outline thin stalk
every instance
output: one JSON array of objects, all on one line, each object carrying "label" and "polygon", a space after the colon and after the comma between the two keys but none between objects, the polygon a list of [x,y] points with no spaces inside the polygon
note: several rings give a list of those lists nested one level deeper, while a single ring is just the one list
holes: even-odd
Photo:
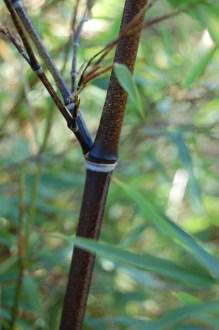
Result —
[{"label": "thin stalk", "polygon": [[18,275],[16,284],[14,300],[11,312],[11,316],[10,327],[11,330],[15,330],[16,328],[16,322],[18,317],[19,307],[21,297],[23,280],[25,269],[26,248],[25,241],[24,229],[25,225],[25,199],[24,201],[25,193],[25,186],[24,173],[22,168],[20,175],[19,184],[19,217],[18,222],[17,243],[18,265]]},{"label": "thin stalk", "polygon": [[77,1],[76,4],[75,10],[75,14],[73,19],[72,32],[73,36],[72,37],[72,45],[73,51],[72,60],[71,77],[72,87],[72,91],[73,93],[76,89],[77,71],[77,57],[78,49],[80,41],[80,37],[83,26],[87,18],[87,8],[85,8],[85,10],[79,23],[77,27],[76,23],[77,25],[77,17],[78,13],[79,1]]},{"label": "thin stalk", "polygon": [[[116,162],[117,158],[117,152],[123,117],[127,100],[127,95],[118,82],[114,73],[112,73],[98,133],[93,147],[87,157],[92,165],[86,173],[86,179],[82,204],[77,232],[77,236],[89,238],[97,240],[99,238],[108,191],[109,186],[112,173],[112,169],[105,173],[101,172],[104,168],[108,168]],[[68,281],[64,302],[60,330],[82,330],[89,290],[91,284],[95,255],[89,253],[79,248],[74,248]],[[131,36],[121,39],[118,43],[114,61],[125,64],[132,71],[135,63],[140,35],[140,30]],[[140,0],[136,1],[130,0],[126,0],[124,10],[121,31],[126,28],[127,24],[138,14],[147,3],[147,0]],[[143,25],[144,12],[141,13],[136,24]]]},{"label": "thin stalk", "polygon": [[65,50],[64,57],[63,65],[61,70],[62,74],[65,70],[68,60],[68,58],[72,42],[73,39],[74,41],[74,32],[76,28],[77,19],[79,6],[80,2],[80,0],[76,0],[73,10],[73,14],[71,19],[70,28],[70,34],[68,40],[66,44]]},{"label": "thin stalk", "polygon": [[41,176],[42,168],[42,164],[40,160],[37,164],[36,171],[33,181],[31,193],[31,198],[29,210],[29,214],[27,226],[26,235],[26,246],[28,247],[34,222],[36,211],[37,198],[39,187]]}]

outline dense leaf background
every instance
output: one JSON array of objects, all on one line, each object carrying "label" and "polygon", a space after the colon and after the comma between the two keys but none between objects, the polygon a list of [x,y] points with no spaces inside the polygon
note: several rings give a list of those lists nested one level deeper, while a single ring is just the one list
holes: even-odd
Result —
[{"label": "dense leaf background", "polygon": [[[219,4],[212,0],[181,1],[177,0],[152,1],[153,6],[147,11],[145,21],[181,9],[181,13],[174,17],[150,26],[143,31],[134,78],[130,77],[126,68],[117,65],[115,70],[121,84],[130,94],[122,135],[119,160],[110,191],[100,243],[74,238],[83,188],[85,170],[83,158],[77,143],[40,83],[16,52],[4,39],[0,39],[0,233],[0,318],[3,329],[7,329],[19,279],[19,269],[23,266],[23,282],[19,301],[17,329],[58,329],[61,310],[73,244],[86,248],[98,255],[87,311],[84,329],[161,329],[219,329],[219,247],[219,200],[219,145],[219,49]],[[71,53],[66,54],[66,42],[69,37],[74,1],[42,0],[25,0],[28,10],[65,79],[70,82]],[[92,19],[85,24],[80,45],[78,62],[82,64],[117,35],[124,1],[109,0],[95,0]],[[104,100],[109,76],[106,75],[91,82],[81,95],[81,109],[91,131],[95,134]],[[2,1],[0,5],[0,23],[14,31]],[[106,62],[106,66],[112,59],[112,55]]]}]

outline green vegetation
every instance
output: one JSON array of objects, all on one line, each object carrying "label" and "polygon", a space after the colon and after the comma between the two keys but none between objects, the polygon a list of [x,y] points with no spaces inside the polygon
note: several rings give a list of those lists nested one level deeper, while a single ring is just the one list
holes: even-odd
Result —
[{"label": "green vegetation", "polygon": [[[10,329],[9,324],[16,317],[16,329],[58,329],[67,279],[73,244],[97,254],[96,266],[89,298],[84,329],[89,330],[121,330],[219,329],[219,156],[219,79],[219,4],[213,0],[156,0],[147,11],[138,57],[133,78],[125,66],[116,65],[115,71],[120,83],[129,95],[129,99],[122,134],[118,166],[112,178],[100,243],[74,237],[80,209],[85,173],[84,161],[78,144],[41,83],[12,46],[4,38],[0,39],[0,281],[0,317],[2,329]],[[74,1],[42,0],[26,1],[29,13],[66,80],[70,86],[71,50],[66,45],[69,35]],[[113,0],[96,0],[92,10],[92,18],[85,23],[78,52],[78,61],[81,65],[117,36],[124,2]],[[91,81],[81,94],[81,110],[94,137],[101,113],[109,77],[108,73]],[[2,1],[0,5],[1,25],[14,31]],[[112,63],[112,53],[103,61],[106,67]]]}]

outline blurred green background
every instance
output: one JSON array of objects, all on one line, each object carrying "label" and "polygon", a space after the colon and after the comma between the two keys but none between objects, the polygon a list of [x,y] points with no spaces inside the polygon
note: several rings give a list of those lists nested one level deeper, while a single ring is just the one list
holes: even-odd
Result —
[{"label": "blurred green background", "polygon": [[[215,1],[201,1],[157,0],[148,11],[145,20],[178,10],[180,6],[187,11],[149,27],[143,32],[133,81],[141,97],[142,109],[130,98],[127,109],[121,140],[119,161],[110,190],[101,238],[107,245],[87,246],[98,254],[87,311],[84,329],[161,329],[219,329],[219,262],[217,258],[219,253],[219,199],[219,125],[219,4]],[[23,281],[19,298],[18,315],[15,329],[58,329],[61,310],[73,245],[72,240],[78,218],[85,175],[85,167],[79,146],[41,84],[13,48],[4,39],[0,39],[0,271],[0,316],[2,329],[8,329],[19,281],[22,276]],[[66,54],[66,42],[69,37],[74,0],[25,0],[29,13],[66,80],[70,83],[71,53]],[[108,0],[98,0],[94,3],[91,19],[84,25],[78,58],[80,64],[87,60],[108,42],[117,36],[124,1]],[[107,75],[91,82],[81,95],[81,109],[94,136],[97,128],[109,77]],[[0,5],[0,23],[14,31],[2,1]]]}]

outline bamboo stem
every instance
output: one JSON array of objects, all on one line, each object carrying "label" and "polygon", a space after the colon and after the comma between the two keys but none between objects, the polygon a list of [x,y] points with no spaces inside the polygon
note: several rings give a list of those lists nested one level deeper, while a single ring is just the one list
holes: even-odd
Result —
[{"label": "bamboo stem", "polygon": [[[117,152],[122,123],[124,113],[127,100],[127,95],[118,82],[113,72],[112,74],[100,125],[95,143],[88,156],[88,159],[93,166],[93,170],[88,170],[86,176],[86,180],[77,234],[79,236],[98,240],[100,233],[104,211],[112,170],[107,173],[100,172],[111,164],[115,164],[117,160]],[[64,303],[60,329],[63,330],[80,330],[82,329],[88,295],[91,282],[95,256],[79,248],[74,248]],[[136,58],[140,35],[140,30],[133,35],[119,40],[114,61],[115,62],[126,64],[132,72]],[[147,3],[147,0],[140,0],[136,1],[130,0],[126,0],[125,5],[121,30],[125,29],[126,25],[134,18]],[[143,24],[144,13],[143,12],[136,24]]]}]

